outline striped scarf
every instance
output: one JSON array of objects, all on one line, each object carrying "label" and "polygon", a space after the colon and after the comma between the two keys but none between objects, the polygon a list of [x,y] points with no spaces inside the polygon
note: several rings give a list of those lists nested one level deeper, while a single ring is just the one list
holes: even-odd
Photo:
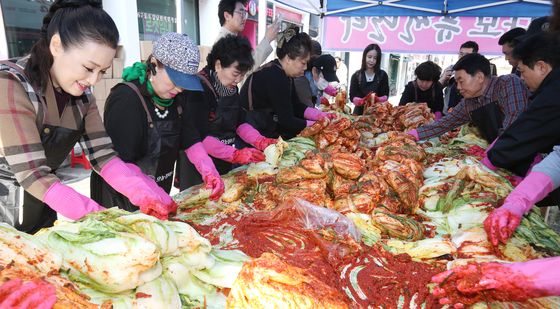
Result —
[{"label": "striped scarf", "polygon": [[233,87],[229,88],[225,86],[220,82],[216,72],[214,71],[210,71],[213,87],[217,94],[219,98],[231,96],[235,95],[237,92],[237,87]]}]

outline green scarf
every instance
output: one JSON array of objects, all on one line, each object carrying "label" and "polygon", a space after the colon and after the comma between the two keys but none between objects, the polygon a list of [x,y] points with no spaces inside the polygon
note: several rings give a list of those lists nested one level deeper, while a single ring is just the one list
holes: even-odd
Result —
[{"label": "green scarf", "polygon": [[154,91],[153,87],[150,81],[146,79],[147,75],[147,64],[140,62],[136,62],[131,66],[124,69],[122,74],[123,80],[129,82],[134,80],[138,80],[140,84],[146,83],[146,87],[151,97],[155,104],[164,107],[170,107],[173,103],[174,99],[163,99],[157,96]]}]

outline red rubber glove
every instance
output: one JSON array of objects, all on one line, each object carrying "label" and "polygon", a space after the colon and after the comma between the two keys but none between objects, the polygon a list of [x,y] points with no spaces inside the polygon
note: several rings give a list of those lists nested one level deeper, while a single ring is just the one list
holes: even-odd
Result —
[{"label": "red rubber glove", "polygon": [[328,99],[322,96],[321,98],[320,96],[320,104],[327,107],[330,106],[330,103]]},{"label": "red rubber glove", "polygon": [[515,231],[519,225],[523,215],[529,212],[535,203],[543,199],[549,193],[553,190],[553,181],[548,175],[538,172],[531,172],[508,196],[501,207],[496,209],[488,216],[484,222],[484,227],[488,236],[489,241],[496,247],[500,241],[505,244]]},{"label": "red rubber glove", "polygon": [[482,299],[489,302],[496,301],[523,301],[533,298],[556,295],[560,295],[560,282],[558,278],[560,274],[560,257],[534,260],[526,262],[506,264],[494,263],[471,263],[467,265],[455,268],[432,277],[432,282],[439,284],[433,291],[434,296],[440,298],[440,305],[451,304],[456,308],[462,308],[466,305],[471,305],[481,300],[480,294],[484,293]]},{"label": "red rubber glove", "polygon": [[42,280],[38,280],[27,282],[24,284],[20,278],[7,281],[0,286],[0,308],[4,308],[25,309],[29,308],[40,309],[49,309],[53,307],[57,300],[56,295],[56,289],[50,284]]},{"label": "red rubber glove", "polygon": [[265,160],[265,155],[260,150],[252,148],[245,148],[237,150],[236,150],[233,155],[232,163],[241,164],[247,164],[252,163],[261,162]]},{"label": "red rubber glove", "polygon": [[276,144],[278,140],[277,139],[262,137],[258,139],[255,142],[254,146],[258,149],[262,151],[263,151],[270,145]]},{"label": "red rubber glove", "polygon": [[112,187],[117,191],[127,197],[131,203],[139,207],[142,212],[162,220],[166,220],[171,213],[175,213],[177,209],[177,204],[171,198],[168,193],[163,190],[153,179],[145,175],[135,164],[125,163],[119,158],[115,157],[108,162],[102,169],[100,173],[101,177]]}]

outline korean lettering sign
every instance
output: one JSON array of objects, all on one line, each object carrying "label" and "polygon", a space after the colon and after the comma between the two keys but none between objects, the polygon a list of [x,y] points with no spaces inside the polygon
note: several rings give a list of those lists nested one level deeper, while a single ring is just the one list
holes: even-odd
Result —
[{"label": "korean lettering sign", "polygon": [[471,40],[475,41],[479,44],[481,53],[488,54],[501,54],[501,48],[498,44],[499,37],[511,28],[519,27],[528,28],[531,18],[494,17],[431,17],[425,16],[407,17],[373,16],[369,17],[326,17],[323,26],[323,49],[334,51],[362,51],[368,44],[375,43],[379,44],[383,51],[411,53],[457,53],[460,45],[466,41]]}]

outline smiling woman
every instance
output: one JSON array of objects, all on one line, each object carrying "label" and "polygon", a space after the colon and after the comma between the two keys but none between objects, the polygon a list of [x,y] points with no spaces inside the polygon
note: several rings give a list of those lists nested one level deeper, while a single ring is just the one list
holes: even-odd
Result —
[{"label": "smiling woman", "polygon": [[[133,197],[135,203],[143,212],[166,218],[167,213],[176,209],[176,205],[164,191],[152,185],[153,181],[139,172],[135,166],[124,164],[116,155],[103,127],[97,107],[89,88],[97,83],[114,58],[119,38],[118,30],[110,16],[101,9],[101,0],[56,0],[43,20],[40,40],[35,44],[27,57],[5,61],[0,64],[0,92],[5,94],[0,100],[0,161],[4,167],[1,172],[0,185],[19,190],[20,185],[25,191],[22,200],[9,200],[0,206],[0,222],[6,222],[21,230],[33,233],[41,228],[51,226],[59,213],[69,219],[78,219],[91,212],[104,209],[97,203],[62,184],[53,171],[57,169],[78,141],[82,141],[82,147],[95,171],[99,172],[109,184],[124,195]],[[8,197],[16,195],[8,193]]]}]

